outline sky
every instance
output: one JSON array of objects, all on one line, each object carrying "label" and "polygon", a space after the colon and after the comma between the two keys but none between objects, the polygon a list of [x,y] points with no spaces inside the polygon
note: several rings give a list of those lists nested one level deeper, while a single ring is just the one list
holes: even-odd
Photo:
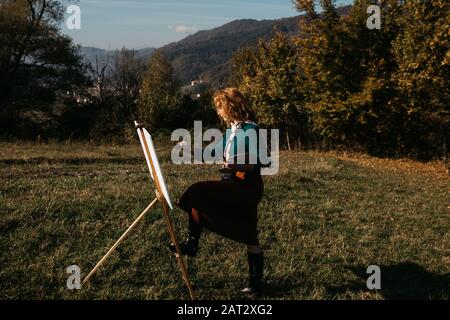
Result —
[{"label": "sky", "polygon": [[[81,10],[81,30],[69,30],[64,22],[62,28],[63,32],[71,36],[77,44],[105,49],[116,49],[124,47],[131,49],[140,49],[148,47],[160,47],[171,42],[178,41],[195,32],[214,28],[237,19],[275,19],[294,16],[299,14],[293,7],[292,0],[139,0],[79,0],[77,4]],[[336,0],[337,6],[352,3],[352,0]],[[66,18],[70,17],[66,13]]]}]

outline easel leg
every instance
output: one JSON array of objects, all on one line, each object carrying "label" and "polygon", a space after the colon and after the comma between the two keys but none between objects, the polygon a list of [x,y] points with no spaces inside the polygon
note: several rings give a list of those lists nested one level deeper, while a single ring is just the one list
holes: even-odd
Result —
[{"label": "easel leg", "polygon": [[164,199],[160,199],[163,206],[163,210],[165,219],[171,239],[175,246],[177,252],[175,255],[183,276],[183,279],[189,291],[190,297],[192,300],[196,300],[196,297],[190,281],[189,274],[188,274],[185,262],[180,252],[179,242],[178,242],[171,218],[170,217],[168,208],[166,203]]},{"label": "easel leg", "polygon": [[82,283],[84,285],[93,275],[100,267],[112,253],[117,247],[125,238],[135,226],[145,215],[158,201],[158,198],[155,198],[151,203],[137,218],[122,235],[116,242],[103,257],[92,270],[85,278]]}]

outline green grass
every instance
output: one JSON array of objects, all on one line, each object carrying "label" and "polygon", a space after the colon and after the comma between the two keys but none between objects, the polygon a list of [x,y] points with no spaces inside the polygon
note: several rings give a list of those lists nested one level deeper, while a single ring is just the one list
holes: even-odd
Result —
[{"label": "green grass", "polygon": [[[446,168],[442,163],[419,163],[407,160],[389,160],[349,154],[306,152],[282,153],[280,174],[265,178],[266,193],[260,205],[259,218],[260,239],[266,254],[265,299],[450,299],[450,234],[449,195],[450,185]],[[160,208],[151,212],[92,279],[89,285],[78,291],[66,290],[66,268],[73,264],[80,266],[84,276],[154,197],[143,157],[138,146],[100,146],[80,144],[22,144],[2,143],[0,149],[0,299],[188,299],[187,293],[173,255],[165,248],[169,240]],[[203,235],[198,258],[188,260],[188,267],[195,290],[201,299],[243,299],[238,290],[247,279],[246,247],[208,232]],[[160,151],[160,160],[172,198],[176,200],[191,183],[201,180],[218,178],[217,166],[175,166],[169,161],[170,151],[169,147]],[[373,264],[381,266],[382,289],[376,292],[366,289],[366,268]],[[180,238],[185,236],[186,215],[176,208],[172,215]]]}]

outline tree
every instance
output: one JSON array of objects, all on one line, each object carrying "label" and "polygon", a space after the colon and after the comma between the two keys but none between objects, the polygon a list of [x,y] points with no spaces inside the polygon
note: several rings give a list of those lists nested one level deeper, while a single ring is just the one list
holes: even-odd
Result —
[{"label": "tree", "polygon": [[431,0],[429,1],[409,1],[405,3],[403,8],[404,12],[399,23],[403,31],[395,40],[392,50],[398,65],[398,70],[395,75],[395,80],[405,91],[411,103],[410,107],[423,109],[423,111],[434,112],[449,110],[450,92],[449,80],[450,68],[450,45],[449,34],[450,2],[443,0]]},{"label": "tree", "polygon": [[96,114],[97,120],[91,131],[92,136],[98,138],[102,138],[114,136],[119,139],[123,138],[127,139],[134,134],[134,126],[133,121],[136,120],[138,102],[143,74],[144,66],[142,59],[136,56],[135,51],[122,48],[104,60],[95,59],[95,63],[89,64],[90,76],[93,86],[88,91],[90,106]]},{"label": "tree", "polygon": [[121,123],[132,123],[136,116],[137,105],[144,66],[142,60],[136,56],[135,52],[123,48],[122,50],[116,53],[111,72],[110,82],[111,88],[114,92],[114,96],[118,103],[119,109],[117,112],[117,120]]},{"label": "tree", "polygon": [[407,146],[423,152],[432,148],[440,149],[441,154],[446,155],[448,130],[450,119],[450,83],[449,79],[450,69],[450,42],[449,38],[450,4],[447,0],[430,0],[428,1],[407,1],[402,5],[403,13],[399,20],[399,26],[402,31],[396,38],[393,44],[392,52],[398,67],[393,74],[392,78],[401,95],[402,101],[407,119],[404,123],[404,139]]},{"label": "tree", "polygon": [[64,15],[63,5],[60,1],[50,0],[0,0],[0,75],[0,110],[2,121],[1,125],[2,131],[15,131],[14,124],[14,117],[21,111],[27,109],[43,110],[49,112],[58,92],[69,89],[73,86],[82,83],[84,79],[83,73],[84,69],[78,51],[78,47],[74,46],[70,38],[61,34],[59,27]]},{"label": "tree", "polygon": [[296,10],[300,12],[305,12],[307,16],[311,19],[313,19],[317,18],[317,13],[316,13],[314,0],[294,0],[292,1]]},{"label": "tree", "polygon": [[107,74],[110,68],[109,55],[105,60],[101,60],[97,55],[95,58],[95,63],[93,62],[88,64],[88,70],[89,74],[88,75],[89,79],[92,83],[95,90],[91,95],[95,98],[98,99],[100,104],[103,104],[107,99],[110,93]]},{"label": "tree", "polygon": [[[308,18],[302,20],[301,32],[296,42],[298,46],[303,90],[311,118],[312,129],[329,145],[359,146],[371,153],[396,155],[401,154],[420,156],[436,153],[438,144],[443,143],[445,149],[445,137],[448,125],[448,114],[443,116],[448,108],[449,93],[448,76],[448,29],[449,5],[445,0],[413,1],[386,0],[380,3],[374,0],[357,0],[347,17],[338,17],[332,0],[321,0],[323,14],[317,15],[313,9],[312,1],[296,1],[298,9],[307,13]],[[383,14],[381,30],[368,30],[366,24],[368,6],[375,3],[381,5]]]},{"label": "tree", "polygon": [[300,132],[304,127],[305,116],[302,107],[303,98],[298,85],[298,70],[297,51],[289,37],[277,31],[272,40],[268,43],[260,41],[256,50],[248,49],[241,50],[234,58],[234,78],[240,89],[250,100],[258,116],[259,123],[265,127],[280,129],[285,137],[286,146],[290,149],[293,141],[298,138]]},{"label": "tree", "polygon": [[299,49],[299,64],[301,67],[302,76],[307,82],[307,91],[308,95],[307,99],[312,102],[321,100],[330,96],[344,98],[349,94],[349,88],[357,88],[359,84],[357,79],[353,79],[358,69],[357,64],[349,64],[348,58],[349,50],[346,41],[348,36],[344,29],[343,25],[332,0],[322,0],[321,3],[324,11],[321,15],[317,15],[315,11],[310,8],[312,1],[295,1],[298,3],[297,8],[302,12],[306,12],[307,19],[300,19],[300,34],[295,39]]},{"label": "tree", "polygon": [[250,85],[249,81],[256,76],[257,53],[257,48],[255,47],[243,46],[245,47],[240,48],[235,52],[230,61],[232,69],[231,74],[229,81],[230,85],[236,87],[241,87],[246,88]]},{"label": "tree", "polygon": [[176,78],[172,67],[161,50],[157,50],[152,55],[142,81],[141,90],[138,101],[138,118],[148,127],[152,130],[163,128],[168,128],[168,124],[177,116],[177,108],[179,105],[179,100],[177,96],[177,92],[179,87],[179,82]]}]

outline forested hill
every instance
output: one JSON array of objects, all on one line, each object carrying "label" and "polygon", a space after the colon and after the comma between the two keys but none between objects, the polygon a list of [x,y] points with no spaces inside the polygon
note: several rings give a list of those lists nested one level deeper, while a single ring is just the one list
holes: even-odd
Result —
[{"label": "forested hill", "polygon": [[[259,38],[268,39],[272,37],[274,30],[291,34],[298,31],[298,26],[301,16],[275,20],[237,20],[229,23],[217,28],[205,31],[200,31],[180,41],[168,45],[162,48],[172,63],[175,70],[183,82],[188,82],[194,79],[201,79],[210,83],[215,86],[221,86],[227,82],[229,75],[229,61],[235,51],[242,46],[251,45],[255,44]],[[340,15],[347,15],[351,6],[337,8]]]},{"label": "forested hill", "polygon": [[[235,51],[242,46],[255,44],[258,38],[269,40],[273,34],[274,26],[278,30],[287,33],[292,33],[296,31],[299,21],[299,17],[292,17],[279,20],[264,20],[260,21],[247,19],[233,21],[220,27],[213,29],[200,31],[181,40],[167,45],[162,48],[166,54],[167,58],[171,61],[177,75],[182,82],[186,84],[193,80],[200,79],[209,82],[215,86],[219,86],[226,82],[229,75],[228,62]],[[82,47],[81,51],[86,61],[95,63],[97,57],[99,61],[111,61],[116,51],[110,51],[92,47]],[[153,51],[150,47],[145,49],[136,50],[137,55],[147,60]]]},{"label": "forested hill", "polygon": [[229,72],[228,63],[234,52],[242,46],[255,44],[258,38],[262,38],[267,40],[271,38],[275,24],[280,31],[291,33],[295,32],[299,21],[299,17],[294,17],[276,21],[270,20],[237,20],[211,30],[201,31],[182,40],[163,47],[164,51],[174,67],[175,71],[183,82],[187,82],[194,79],[201,79],[216,86],[223,85],[227,80],[229,76]]},{"label": "forested hill", "polygon": [[[108,50],[92,47],[81,47],[81,53],[84,57],[85,61],[95,63],[97,58],[100,62],[106,62],[110,63],[114,60],[114,55],[120,51],[118,50]],[[154,48],[144,48],[146,49],[136,50],[137,57],[139,57],[147,61],[150,56],[156,49]]]},{"label": "forested hill", "polygon": [[[236,20],[214,29],[200,31],[181,40],[167,45],[162,48],[173,66],[177,75],[183,83],[188,83],[192,80],[200,79],[210,83],[216,87],[226,84],[230,74],[229,65],[229,61],[235,51],[242,46],[249,46],[255,44],[259,38],[269,40],[272,36],[275,29],[284,33],[292,34],[298,31],[298,26],[301,16],[286,18],[275,20],[254,20],[248,19],[240,20]],[[114,52],[88,47],[83,47],[82,51],[87,61],[94,61],[97,54],[101,60]],[[153,48],[145,48],[147,49],[137,50],[137,55],[147,60],[154,50]],[[347,15],[352,6],[346,6],[338,8],[339,15]]]}]

